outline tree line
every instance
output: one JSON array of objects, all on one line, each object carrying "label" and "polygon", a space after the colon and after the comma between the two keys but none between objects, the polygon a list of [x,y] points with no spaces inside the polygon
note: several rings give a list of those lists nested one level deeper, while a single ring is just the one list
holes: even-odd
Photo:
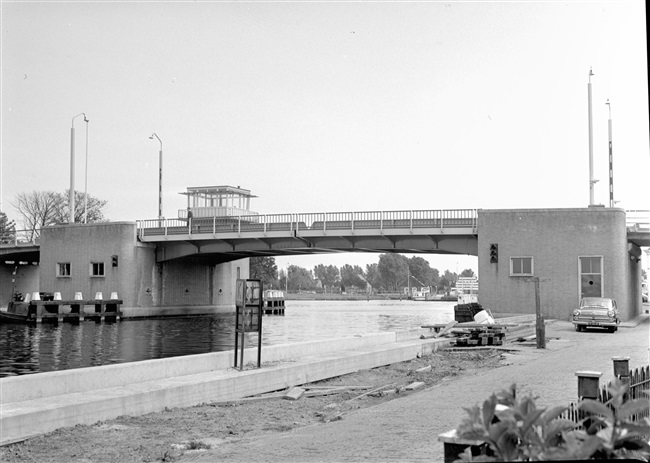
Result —
[{"label": "tree line", "polygon": [[403,287],[429,287],[438,292],[448,292],[456,283],[458,277],[470,277],[475,276],[472,269],[465,269],[459,275],[448,270],[441,274],[439,270],[431,267],[428,261],[418,256],[408,258],[400,254],[392,253],[380,254],[378,263],[369,264],[363,269],[359,266],[346,264],[341,267],[319,264],[311,270],[295,265],[289,265],[287,269],[278,269],[274,257],[255,257],[250,259],[250,272],[251,278],[262,280],[265,288],[285,289],[290,292],[312,291],[335,292],[359,292],[363,291],[382,292],[401,292]]}]

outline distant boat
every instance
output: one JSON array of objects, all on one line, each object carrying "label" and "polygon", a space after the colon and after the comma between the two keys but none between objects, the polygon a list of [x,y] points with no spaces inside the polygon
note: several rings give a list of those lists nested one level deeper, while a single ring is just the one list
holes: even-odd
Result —
[{"label": "distant boat", "polygon": [[411,287],[411,292],[410,299],[414,301],[424,301],[429,300],[430,294],[430,287],[421,287],[419,290],[417,287],[413,287],[412,289]]}]

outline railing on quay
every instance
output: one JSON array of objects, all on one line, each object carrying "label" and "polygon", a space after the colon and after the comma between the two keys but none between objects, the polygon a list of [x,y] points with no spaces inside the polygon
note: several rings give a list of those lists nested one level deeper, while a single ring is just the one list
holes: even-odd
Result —
[{"label": "railing on quay", "polygon": [[204,234],[266,232],[284,231],[296,234],[302,231],[327,231],[382,230],[436,228],[442,230],[446,228],[465,228],[477,233],[477,211],[473,209],[457,209],[451,210],[376,211],[354,212],[304,213],[256,215],[249,215],[203,218],[146,219],[137,221],[138,233],[140,237],[153,236]]}]

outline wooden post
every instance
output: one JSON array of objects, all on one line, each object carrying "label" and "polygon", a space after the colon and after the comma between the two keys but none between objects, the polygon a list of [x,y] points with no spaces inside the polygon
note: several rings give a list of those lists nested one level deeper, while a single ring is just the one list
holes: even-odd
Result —
[{"label": "wooden post", "polygon": [[236,308],[235,330],[235,336],[234,357],[234,368],[237,368],[238,364],[237,358],[238,354],[238,345],[239,333],[238,329],[239,321],[239,311],[237,307]]},{"label": "wooden post", "polygon": [[536,320],[536,333],[537,349],[545,349],[546,345],[545,332],[545,324],[544,319],[541,313],[540,288],[540,282],[539,277],[534,277],[535,291]]}]

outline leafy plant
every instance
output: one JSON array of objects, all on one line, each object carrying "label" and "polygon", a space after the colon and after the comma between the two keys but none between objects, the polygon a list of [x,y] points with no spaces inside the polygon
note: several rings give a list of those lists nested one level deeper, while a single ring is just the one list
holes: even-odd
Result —
[{"label": "leafy plant", "polygon": [[577,424],[562,417],[568,407],[559,406],[548,409],[538,409],[532,397],[517,398],[515,385],[487,399],[481,407],[477,405],[466,409],[468,415],[457,429],[458,437],[485,442],[489,449],[480,456],[472,456],[469,448],[461,456],[460,461],[526,461],[635,458],[646,461],[650,454],[650,447],[646,440],[650,433],[650,419],[646,418],[637,422],[631,421],[634,416],[649,409],[650,403],[644,399],[625,400],[629,386],[615,379],[608,389],[613,398],[604,404],[593,400],[583,400],[578,407],[584,417]]}]

